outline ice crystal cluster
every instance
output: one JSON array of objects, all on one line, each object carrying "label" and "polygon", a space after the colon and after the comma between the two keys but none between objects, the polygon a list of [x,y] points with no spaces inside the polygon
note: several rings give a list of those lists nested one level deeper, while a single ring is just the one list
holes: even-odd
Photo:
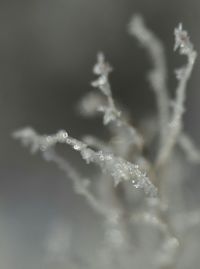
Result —
[{"label": "ice crystal cluster", "polygon": [[[183,124],[183,118],[187,84],[191,74],[197,55],[190,40],[188,33],[184,30],[181,23],[174,31],[175,41],[174,50],[180,54],[186,56],[186,64],[175,71],[177,82],[174,100],[170,100],[167,82],[167,68],[164,50],[162,43],[146,26],[141,16],[135,15],[129,25],[129,33],[136,38],[149,55],[152,62],[152,68],[148,74],[148,79],[157,101],[157,116],[153,119],[142,123],[138,126],[131,125],[129,117],[120,110],[120,106],[113,99],[109,78],[112,68],[101,52],[97,56],[97,62],[92,70],[96,78],[91,84],[94,89],[81,100],[79,108],[84,116],[90,117],[102,113],[103,123],[110,133],[110,141],[105,141],[88,135],[81,141],[74,138],[66,130],[61,130],[54,134],[41,135],[29,127],[14,132],[13,137],[20,140],[24,146],[30,147],[32,153],[40,152],[47,161],[56,163],[71,181],[75,193],[84,197],[89,206],[101,217],[104,229],[104,235],[95,254],[79,266],[70,255],[67,259],[66,269],[80,268],[95,269],[110,268],[122,269],[131,268],[145,269],[194,268],[198,268],[198,243],[200,239],[195,236],[200,229],[200,212],[196,209],[188,209],[185,204],[184,183],[186,172],[189,168],[189,163],[200,163],[200,154],[188,136],[184,133]],[[58,143],[71,147],[80,154],[86,164],[93,164],[98,167],[100,172],[96,175],[97,181],[86,179],[66,160],[55,151]],[[152,152],[152,142],[156,140],[157,144]],[[92,184],[96,184],[99,188],[93,188]]]}]

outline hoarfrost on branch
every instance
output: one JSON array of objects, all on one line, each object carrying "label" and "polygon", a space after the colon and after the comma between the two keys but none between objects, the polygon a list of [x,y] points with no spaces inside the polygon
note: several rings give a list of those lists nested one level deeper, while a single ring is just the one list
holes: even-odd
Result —
[{"label": "hoarfrost on branch", "polygon": [[[55,163],[66,175],[71,181],[75,193],[83,196],[88,204],[99,214],[104,218],[104,230],[103,242],[99,248],[94,259],[89,258],[82,268],[92,269],[113,268],[119,269],[136,267],[141,268],[175,269],[181,257],[181,249],[187,246],[186,239],[186,233],[190,232],[195,227],[200,224],[200,212],[196,210],[188,212],[184,205],[183,188],[184,169],[186,165],[177,148],[180,147],[190,162],[195,163],[200,163],[200,152],[183,129],[183,116],[185,109],[186,88],[197,56],[188,34],[183,28],[181,23],[174,31],[175,39],[174,51],[178,50],[180,55],[185,55],[187,59],[186,65],[176,70],[177,85],[175,99],[170,101],[167,79],[168,75],[165,51],[162,43],[154,33],[148,29],[140,15],[136,15],[131,20],[128,31],[138,40],[148,53],[152,61],[152,69],[147,76],[157,100],[158,114],[158,124],[153,122],[153,137],[160,135],[153,160],[145,154],[146,149],[151,153],[151,144],[145,140],[147,134],[142,134],[139,127],[131,125],[126,113],[119,109],[120,105],[114,100],[109,77],[113,67],[106,61],[103,53],[97,54],[97,62],[94,66],[93,73],[97,77],[91,84],[93,88],[97,89],[86,95],[79,104],[79,111],[86,117],[96,116],[99,111],[103,116],[103,123],[110,133],[110,141],[103,141],[99,138],[87,135],[81,141],[70,136],[64,129],[52,135],[41,135],[29,127],[15,131],[13,137],[20,140],[24,146],[30,147],[31,153],[41,152],[46,161]],[[99,193],[94,193],[91,187],[94,182],[81,176],[73,166],[56,152],[56,147],[58,143],[67,145],[79,153],[84,161],[88,164],[93,163],[99,167],[102,172],[101,176],[97,174]],[[152,127],[149,119],[147,127],[147,133],[152,133]],[[69,260],[69,264],[74,266],[75,262]],[[172,110],[169,104],[173,103]]]}]

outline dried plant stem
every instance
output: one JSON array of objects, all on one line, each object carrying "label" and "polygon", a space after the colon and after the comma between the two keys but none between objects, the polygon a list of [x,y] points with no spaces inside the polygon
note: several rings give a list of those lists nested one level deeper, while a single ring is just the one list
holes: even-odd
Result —
[{"label": "dried plant stem", "polygon": [[197,55],[196,52],[192,49],[187,52],[186,56],[188,57],[188,62],[186,66],[178,71],[180,76],[178,86],[176,90],[176,96],[174,104],[174,107],[170,124],[169,125],[167,130],[166,130],[168,135],[167,136],[166,140],[162,147],[161,147],[158,155],[157,162],[156,166],[159,167],[166,163],[175,145],[182,130],[182,126],[183,124],[182,120],[184,112],[184,106],[186,95],[186,90],[187,84],[192,72],[195,60]]},{"label": "dried plant stem", "polygon": [[158,111],[159,123],[160,141],[160,145],[163,145],[166,137],[166,127],[169,120],[169,102],[167,84],[167,65],[164,51],[164,47],[162,43],[158,38],[151,30],[147,28],[142,17],[138,15],[133,17],[129,26],[129,31],[132,35],[138,39],[138,40],[148,53],[152,61],[153,69],[149,73],[148,78],[152,86],[152,88],[155,93],[157,103]]}]

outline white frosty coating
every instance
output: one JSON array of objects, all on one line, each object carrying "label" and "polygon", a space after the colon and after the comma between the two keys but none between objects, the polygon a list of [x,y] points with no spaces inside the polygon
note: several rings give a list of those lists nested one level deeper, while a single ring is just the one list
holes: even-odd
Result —
[{"label": "white frosty coating", "polygon": [[184,105],[186,94],[186,89],[187,83],[191,75],[197,54],[193,47],[192,43],[191,43],[187,32],[182,29],[182,24],[178,24],[180,25],[174,30],[175,38],[175,45],[174,49],[177,50],[178,48],[180,55],[187,55],[187,66],[183,67],[178,70],[178,85],[176,91],[176,96],[175,100],[171,120],[167,130],[167,138],[164,145],[161,148],[158,157],[157,161],[157,165],[159,166],[165,163],[169,157],[173,148],[176,143],[182,128],[182,118],[184,111]]},{"label": "white frosty coating", "polygon": [[83,179],[79,174],[76,169],[73,168],[73,166],[60,156],[53,150],[52,146],[59,141],[64,142],[68,135],[65,131],[61,131],[57,133],[56,137],[48,136],[39,136],[33,129],[28,127],[22,130],[16,131],[13,135],[16,139],[20,139],[22,143],[26,146],[30,146],[31,152],[35,153],[38,151],[42,151],[45,160],[53,162],[62,170],[64,171],[66,175],[72,182],[75,193],[83,196],[91,207],[97,212],[103,215],[107,215],[108,214],[107,210],[99,200],[91,193],[89,189],[90,181],[87,179]]},{"label": "white frosty coating", "polygon": [[164,143],[166,135],[166,127],[168,123],[169,117],[169,102],[167,84],[166,79],[167,81],[167,67],[165,55],[164,50],[162,43],[158,38],[151,30],[147,28],[142,17],[139,15],[135,15],[131,20],[129,26],[129,30],[130,34],[136,37],[142,45],[147,51],[152,60],[153,68],[149,73],[148,77],[155,93],[156,94],[159,118],[160,142],[161,146]]},{"label": "white frosty coating", "polygon": [[102,170],[112,176],[114,180],[114,184],[117,185],[121,182],[126,181],[131,181],[136,188],[143,189],[145,193],[151,196],[157,196],[157,190],[155,186],[151,182],[145,173],[141,172],[138,165],[135,165],[119,157],[117,157],[112,154],[101,151],[95,151],[88,147],[88,145],[76,139],[69,137],[67,131],[60,131],[54,135],[48,135],[42,136],[38,135],[35,131],[29,128],[25,128],[14,133],[14,137],[21,140],[24,145],[31,147],[31,152],[35,152],[39,150],[45,151],[57,143],[65,143],[71,146],[74,150],[79,151],[83,159],[88,163],[94,163],[101,167]]},{"label": "white frosty coating", "polygon": [[104,98],[100,93],[94,92],[90,92],[84,96],[80,101],[78,104],[77,109],[80,113],[82,116],[90,118],[90,117],[94,117],[99,113],[97,108],[98,108],[104,104],[105,102]]},{"label": "white frosty coating", "polygon": [[175,41],[174,50],[180,49],[179,50],[180,54],[188,56],[188,60],[191,61],[191,62],[193,65],[196,58],[196,53],[193,48],[193,44],[191,43],[190,38],[187,32],[188,31],[183,30],[182,24],[180,23],[176,29],[175,27],[174,33],[175,37]]},{"label": "white frosty coating", "polygon": [[[147,29],[141,17],[137,15],[132,21],[130,29],[147,50],[152,58],[154,67],[149,77],[157,98],[160,121],[159,131],[163,141],[159,150],[159,157],[156,163],[151,163],[143,154],[143,149],[148,151],[150,144],[145,143],[145,149],[142,145],[143,141],[138,133],[121,115],[114,102],[108,77],[112,69],[105,61],[103,54],[98,55],[97,63],[94,67],[94,73],[99,77],[91,84],[99,89],[98,94],[93,92],[82,101],[82,109],[86,116],[94,116],[98,108],[104,113],[104,124],[108,124],[114,138],[107,144],[93,137],[86,137],[83,142],[68,136],[67,132],[62,130],[53,135],[38,135],[32,128],[26,128],[15,132],[13,136],[21,140],[24,145],[30,147],[32,153],[40,151],[45,159],[54,163],[66,173],[67,178],[71,179],[74,191],[85,198],[88,203],[95,211],[104,216],[105,226],[105,243],[103,247],[105,256],[91,258],[84,264],[71,265],[69,260],[70,267],[92,269],[113,268],[117,269],[137,267],[146,268],[173,269],[177,267],[180,252],[188,243],[186,234],[200,223],[200,213],[195,211],[186,212],[183,204],[179,211],[179,199],[181,199],[182,175],[183,164],[173,151],[174,145],[178,143],[192,162],[199,162],[199,152],[188,138],[182,131],[182,118],[184,110],[185,88],[195,60],[196,55],[187,33],[182,29],[182,25],[175,29],[175,49],[179,49],[180,54],[186,55],[188,59],[187,65],[175,71],[178,82],[177,93],[173,106],[171,121],[169,119],[168,97],[166,91],[166,70],[164,52],[161,43],[153,33]],[[53,147],[58,143],[63,143],[69,145],[81,154],[82,158],[88,163],[92,162],[98,165],[104,173],[98,185],[99,196],[90,192],[90,181],[84,179],[79,174],[68,162],[56,154]],[[142,192],[136,192],[132,195],[133,190],[129,184],[123,184],[114,189],[114,185],[131,180],[136,188],[141,188],[150,196],[144,202]],[[135,225],[138,229],[138,239],[145,244],[145,253],[141,250],[139,244],[132,241]],[[173,164],[169,163],[170,176],[165,175],[165,167],[162,166],[170,156],[174,159]],[[156,246],[153,246],[146,233],[149,228],[153,228]],[[159,197],[155,187],[152,183],[157,177],[159,181]],[[129,204],[129,194],[135,199],[130,201],[134,207]],[[175,198],[172,203],[166,203],[170,198]],[[121,147],[118,144],[118,139],[122,139]],[[141,230],[145,222],[145,230]],[[143,200],[138,201],[138,196]],[[175,182],[175,189],[174,185],[170,182]],[[148,172],[149,179],[146,175]]]},{"label": "white frosty coating", "polygon": [[58,155],[54,151],[50,150],[44,151],[43,154],[45,158],[47,161],[51,161],[57,164],[60,169],[64,171],[66,175],[70,178],[73,184],[73,188],[76,194],[82,195],[90,206],[92,208],[98,213],[105,216],[108,215],[108,211],[104,206],[92,193],[89,189],[90,183],[91,182],[87,179],[83,179],[73,167],[64,159]]},{"label": "white frosty coating", "polygon": [[82,139],[84,143],[85,143],[90,147],[94,147],[95,149],[102,150],[105,152],[110,153],[114,152],[113,151],[112,147],[107,143],[98,138],[95,137],[90,135],[85,135]]},{"label": "white frosty coating", "polygon": [[104,115],[103,119],[103,123],[106,125],[112,122],[116,123],[116,126],[127,129],[127,132],[130,133],[130,140],[132,140],[134,144],[138,146],[138,148],[142,148],[144,142],[141,136],[135,128],[129,124],[122,118],[121,111],[119,111],[116,107],[114,100],[113,100],[111,88],[109,80],[109,75],[112,70],[111,65],[110,67],[109,63],[105,62],[105,58],[103,54],[100,52],[97,56],[97,62],[94,67],[93,70],[94,74],[99,76],[96,80],[91,83],[93,87],[95,87],[99,89],[107,99],[108,105],[104,106],[105,105],[99,106],[98,110],[102,112]]}]

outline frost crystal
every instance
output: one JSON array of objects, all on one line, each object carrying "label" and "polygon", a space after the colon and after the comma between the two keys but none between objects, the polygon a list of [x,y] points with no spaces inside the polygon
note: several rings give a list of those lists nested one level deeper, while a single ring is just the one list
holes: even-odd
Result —
[{"label": "frost crystal", "polygon": [[103,94],[107,99],[107,104],[105,105],[99,105],[98,107],[98,111],[102,112],[104,116],[103,117],[103,121],[104,125],[107,125],[111,123],[115,124],[118,129],[122,129],[122,128],[126,130],[128,134],[130,134],[129,140],[134,142],[132,143],[136,145],[140,149],[143,145],[143,140],[141,136],[136,129],[132,126],[122,117],[122,113],[118,109],[115,104],[114,100],[113,100],[111,88],[109,80],[109,75],[112,70],[112,69],[109,64],[110,63],[105,62],[105,58],[103,54],[99,53],[97,56],[97,62],[95,65],[93,70],[94,74],[98,75],[99,77],[96,81],[92,82],[92,86],[98,88]]},{"label": "frost crystal", "polygon": [[196,52],[193,49],[193,45],[190,41],[190,39],[188,35],[187,31],[183,30],[182,24],[180,23],[178,27],[174,29],[175,41],[174,50],[175,50],[179,49],[180,53],[180,54],[187,55],[190,59],[191,57],[191,61],[194,61],[196,56]]},{"label": "frost crystal", "polygon": [[64,143],[70,145],[75,151],[79,151],[82,157],[86,162],[87,164],[94,163],[101,167],[102,170],[112,176],[114,180],[114,184],[117,185],[121,182],[126,181],[131,181],[136,188],[144,189],[145,193],[151,196],[156,196],[157,191],[153,184],[151,183],[146,174],[141,171],[138,166],[131,163],[119,157],[114,156],[113,154],[100,151],[95,151],[88,147],[88,145],[76,139],[70,137],[66,131],[60,131],[54,135],[42,136],[38,135],[35,131],[29,128],[26,128],[21,130],[14,133],[14,137],[21,140],[24,145],[31,147],[31,152],[41,150],[43,151],[48,150],[57,143]]},{"label": "frost crystal", "polygon": [[176,97],[174,103],[172,114],[168,127],[166,140],[160,149],[157,160],[157,165],[159,166],[164,164],[168,159],[174,147],[178,140],[179,135],[181,134],[183,122],[182,124],[182,117],[185,110],[184,106],[186,95],[186,87],[189,79],[191,75],[197,54],[193,48],[193,44],[191,43],[187,32],[182,29],[182,24],[178,24],[180,25],[175,29],[174,33],[175,37],[175,50],[179,49],[179,53],[187,56],[187,65],[176,70],[176,76],[178,80],[178,85],[176,91]]},{"label": "frost crystal", "polygon": [[[185,205],[186,198],[183,183],[189,168],[185,158],[180,157],[182,151],[190,162],[200,164],[200,152],[183,130],[183,117],[187,83],[191,75],[197,54],[193,47],[187,32],[183,28],[181,23],[174,31],[175,39],[174,49],[187,58],[187,62],[185,66],[176,69],[177,86],[174,100],[170,100],[167,82],[167,67],[163,44],[152,31],[147,28],[141,16],[137,15],[132,18],[129,27],[129,31],[142,45],[147,51],[152,61],[152,70],[148,73],[148,78],[157,100],[158,116],[144,121],[138,126],[132,125],[127,113],[114,99],[109,78],[112,68],[101,52],[97,56],[97,62],[94,66],[93,72],[97,77],[91,84],[96,90],[86,95],[79,104],[79,110],[83,116],[89,117],[94,116],[99,112],[103,115],[103,126],[108,129],[110,137],[107,141],[103,141],[99,138],[87,135],[81,141],[70,136],[65,130],[61,130],[54,134],[48,135],[40,135],[30,127],[18,130],[13,133],[13,137],[20,140],[24,146],[30,147],[31,153],[40,152],[46,161],[56,164],[71,182],[74,192],[84,198],[88,204],[103,220],[103,235],[93,258],[89,257],[84,264],[79,264],[71,255],[67,256],[67,265],[69,269],[75,268],[88,269],[123,269],[136,268],[164,269],[189,268],[183,266],[187,247],[195,250],[190,239],[200,242],[199,233],[195,233],[196,229],[200,224],[200,211],[195,209],[189,212]],[[55,151],[58,143],[66,145],[78,152],[86,164],[94,164],[100,168],[92,181],[84,177],[66,160]],[[62,257],[64,252],[59,246],[56,251],[58,257]],[[52,257],[55,263],[58,258]],[[70,241],[74,238],[70,237]]]}]

